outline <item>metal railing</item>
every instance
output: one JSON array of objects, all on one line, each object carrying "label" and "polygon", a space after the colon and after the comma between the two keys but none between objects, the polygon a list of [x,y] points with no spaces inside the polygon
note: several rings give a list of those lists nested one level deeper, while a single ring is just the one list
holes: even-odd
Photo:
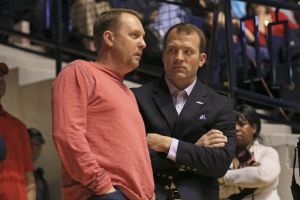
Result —
[{"label": "metal railing", "polygon": [[[4,27],[0,25],[0,34],[10,36],[12,35],[29,38],[33,42],[48,48],[54,53],[51,55],[56,61],[56,72],[58,73],[61,69],[62,61],[67,61],[64,56],[67,54],[74,55],[78,57],[89,59],[95,59],[96,53],[68,43],[64,38],[66,33],[70,35],[70,30],[69,19],[64,19],[66,14],[63,15],[64,10],[62,5],[67,1],[57,0],[54,1],[46,0],[48,6],[47,7],[48,19],[47,23],[49,28],[49,21],[51,21],[51,37],[49,38],[40,37],[35,35],[23,33],[10,28]],[[233,34],[231,7],[231,0],[219,0],[219,4],[222,8],[214,11],[215,15],[217,15],[221,9],[224,13],[225,17],[225,34],[223,39],[227,42],[225,47],[227,55],[226,57],[227,61],[229,87],[226,90],[234,101],[236,103],[243,101],[252,102],[256,104],[265,105],[277,108],[281,108],[284,112],[293,113],[300,113],[300,98],[298,103],[262,94],[252,90],[252,91],[247,90],[239,85],[237,78],[237,70],[234,59],[232,34]],[[252,4],[255,3],[270,6],[277,8],[277,12],[281,8],[300,11],[300,5],[290,2],[271,0],[238,0]],[[161,66],[153,70],[149,64],[143,61],[139,70],[133,73],[136,78],[142,74],[147,75],[147,80],[160,76],[162,72]],[[285,118],[280,117],[275,120],[300,127],[300,125]],[[293,83],[293,76],[291,63],[288,63],[289,77],[289,83]],[[218,30],[214,27],[211,38],[216,39]],[[165,0],[162,0],[158,2],[172,3],[176,5],[183,6],[183,4]],[[213,63],[214,58],[213,54],[209,54],[209,64]],[[208,12],[213,10],[203,10],[199,5],[199,12]],[[276,73],[276,68],[273,67],[272,74]],[[255,61],[259,64],[257,56]],[[256,82],[249,77],[251,82]],[[69,0],[66,5],[70,5]],[[274,62],[270,64],[274,67]],[[275,76],[273,80],[277,80]],[[218,23],[215,18],[215,23]],[[290,38],[286,37],[287,41]],[[289,55],[287,51],[287,58]],[[214,45],[213,41],[211,44]]]},{"label": "metal railing", "polygon": [[[274,98],[271,94],[270,96],[261,94],[241,88],[237,82],[237,69],[233,61],[234,59],[232,51],[233,41],[231,36],[232,32],[232,26],[231,19],[232,21],[231,12],[231,6],[229,0],[219,0],[223,3],[225,15],[226,35],[226,44],[228,53],[227,62],[230,71],[229,81],[230,79],[230,86],[229,88],[231,96],[236,104],[240,98],[248,102],[257,103],[269,106],[276,108],[280,108],[283,113],[286,111],[293,113],[300,113],[300,98],[298,102],[293,102],[279,98]],[[300,11],[300,5],[290,2],[286,2],[270,0],[240,0],[251,4],[255,3],[275,7],[277,11],[281,8]],[[300,123],[291,121],[287,116],[275,120],[291,125],[298,128],[300,127]],[[293,77],[290,60],[289,58],[287,65],[289,73],[289,83],[292,83]],[[276,78],[275,74],[277,73],[274,66],[274,62],[271,59],[272,71],[272,79],[276,84]],[[271,26],[279,23],[277,22],[269,24],[269,35],[271,32]],[[289,40],[288,36],[284,39]],[[270,50],[275,47],[269,47]],[[300,86],[295,86],[300,88]]]}]

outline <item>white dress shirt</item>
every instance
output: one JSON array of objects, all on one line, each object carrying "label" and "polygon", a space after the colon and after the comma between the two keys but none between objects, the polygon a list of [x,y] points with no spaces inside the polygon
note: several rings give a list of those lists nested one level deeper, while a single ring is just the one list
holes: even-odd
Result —
[{"label": "white dress shirt", "polygon": [[[179,90],[170,82],[166,76],[165,77],[166,83],[168,87],[174,103],[174,105],[179,116],[190,94],[196,83],[196,79],[194,80],[192,84],[191,84],[183,90]],[[175,138],[172,138],[172,142],[168,153],[167,158],[168,158],[174,161],[176,160],[176,157],[178,145],[179,140]]]}]

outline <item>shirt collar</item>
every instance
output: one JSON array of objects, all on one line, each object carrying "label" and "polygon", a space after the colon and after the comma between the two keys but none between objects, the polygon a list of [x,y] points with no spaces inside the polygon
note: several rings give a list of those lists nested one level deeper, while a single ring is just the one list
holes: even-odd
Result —
[{"label": "shirt collar", "polygon": [[[175,87],[168,79],[165,75],[165,80],[171,94],[172,94],[173,96],[174,92],[179,91],[181,91]],[[184,90],[188,96],[189,96],[196,83],[196,79],[197,80],[196,78],[189,86],[184,89]]]},{"label": "shirt collar", "polygon": [[96,62],[90,61],[90,63],[98,69],[105,73],[109,76],[113,78],[114,79],[119,80],[117,81],[123,82],[123,77],[118,73],[114,70],[101,64]]}]

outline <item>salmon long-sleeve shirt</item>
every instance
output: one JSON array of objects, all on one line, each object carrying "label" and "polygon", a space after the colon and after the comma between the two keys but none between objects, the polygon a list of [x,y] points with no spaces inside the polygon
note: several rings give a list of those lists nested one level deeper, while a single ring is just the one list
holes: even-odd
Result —
[{"label": "salmon long-sleeve shirt", "polygon": [[98,195],[105,193],[112,186],[120,188],[123,193],[131,200],[142,200],[151,199],[154,194],[154,185],[150,160],[147,146],[145,130],[143,120],[139,112],[134,96],[127,86],[123,84],[123,79],[118,74],[111,70],[94,62],[88,62],[80,60],[76,60],[71,63],[62,70],[56,79],[53,84],[52,93],[53,139],[59,154],[62,162],[63,184],[63,193],[62,195],[64,200],[81,200],[86,199],[93,194]]}]

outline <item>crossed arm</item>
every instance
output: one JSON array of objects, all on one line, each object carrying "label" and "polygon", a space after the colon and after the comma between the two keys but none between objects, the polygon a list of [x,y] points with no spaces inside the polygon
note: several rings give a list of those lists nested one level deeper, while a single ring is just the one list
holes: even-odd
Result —
[{"label": "crossed arm", "polygon": [[[229,168],[228,152],[229,153],[225,144],[228,143],[227,138],[220,130],[212,129],[205,134],[200,137],[194,144],[182,141],[179,141],[177,148],[176,158],[171,160],[171,158],[166,156],[169,152],[171,145],[172,141],[172,137],[165,136],[155,133],[148,133],[147,138],[148,145],[150,149],[150,154],[154,173],[159,173],[162,171],[167,170],[173,168],[180,168],[185,166],[191,169],[196,173],[203,176],[212,177],[218,178],[223,176],[227,170],[227,164]],[[216,148],[210,148],[212,147],[218,147]]]},{"label": "crossed arm", "polygon": [[[206,133],[199,138],[194,144],[198,146],[211,147],[217,148],[224,147],[227,142],[227,137],[220,130],[212,129]],[[161,152],[168,153],[172,142],[172,138],[167,136],[165,136],[155,133],[148,133],[147,136],[147,141],[149,148],[157,152]]]}]

